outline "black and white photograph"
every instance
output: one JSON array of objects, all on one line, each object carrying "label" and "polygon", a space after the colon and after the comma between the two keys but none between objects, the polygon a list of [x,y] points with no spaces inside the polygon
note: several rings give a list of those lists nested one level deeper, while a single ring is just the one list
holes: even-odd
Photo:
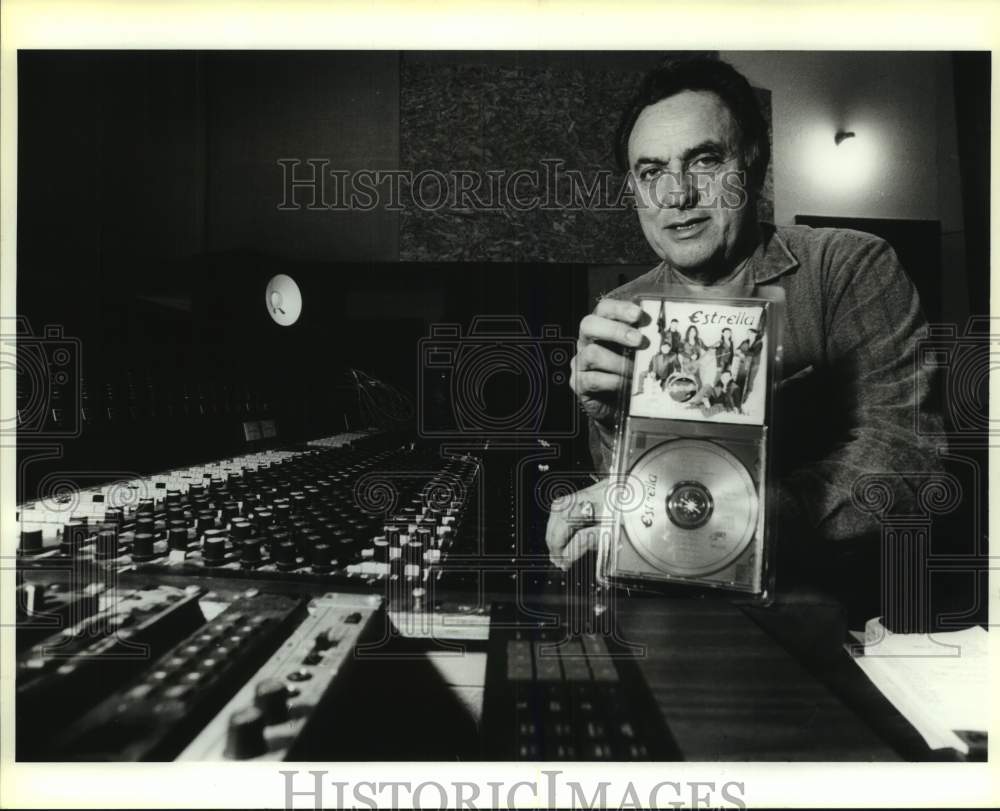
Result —
[{"label": "black and white photograph", "polygon": [[4,807],[686,807],[992,805],[998,800],[992,743],[996,570],[989,548],[989,461],[997,442],[989,401],[1000,330],[991,308],[991,60],[1000,18],[975,1],[943,11],[750,6],[744,9],[513,3],[511,13],[377,3],[209,4],[12,2],[3,3],[0,378],[2,550],[0,804]]}]

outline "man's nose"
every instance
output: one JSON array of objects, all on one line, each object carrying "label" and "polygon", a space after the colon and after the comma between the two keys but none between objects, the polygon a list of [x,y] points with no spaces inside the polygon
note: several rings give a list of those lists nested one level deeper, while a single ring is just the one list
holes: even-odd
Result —
[{"label": "man's nose", "polygon": [[699,197],[699,191],[696,177],[690,172],[683,171],[667,173],[665,198],[662,202],[666,208],[674,208],[683,210],[697,206]]}]

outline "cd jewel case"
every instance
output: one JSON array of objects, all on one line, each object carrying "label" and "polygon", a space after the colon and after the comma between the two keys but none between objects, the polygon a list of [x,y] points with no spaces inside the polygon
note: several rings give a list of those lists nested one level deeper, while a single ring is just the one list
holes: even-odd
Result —
[{"label": "cd jewel case", "polygon": [[749,297],[706,292],[696,294],[685,288],[663,288],[635,297],[644,312],[639,328],[646,340],[632,353],[633,373],[621,390],[612,472],[610,532],[601,533],[597,575],[602,583],[637,588],[654,588],[679,584],[741,592],[763,602],[770,599],[774,574],[771,551],[774,540],[773,499],[768,499],[769,459],[768,445],[774,422],[775,387],[780,375],[783,290],[766,288]]}]

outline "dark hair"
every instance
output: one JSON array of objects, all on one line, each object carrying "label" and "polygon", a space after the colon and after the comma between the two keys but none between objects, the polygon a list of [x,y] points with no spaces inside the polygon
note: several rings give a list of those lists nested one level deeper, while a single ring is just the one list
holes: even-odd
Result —
[{"label": "dark hair", "polygon": [[708,91],[716,94],[730,111],[739,129],[742,151],[742,163],[748,174],[749,188],[759,190],[762,186],[770,156],[770,148],[768,128],[758,104],[753,90],[746,78],[728,63],[717,59],[701,56],[682,59],[668,59],[646,75],[634,97],[622,116],[616,135],[615,148],[618,165],[624,171],[628,171],[628,141],[639,115],[646,107],[684,91]]},{"label": "dark hair", "polygon": [[684,337],[684,342],[687,343],[689,335],[693,329],[696,343],[700,341],[700,335],[696,325],[690,325],[686,331]]}]

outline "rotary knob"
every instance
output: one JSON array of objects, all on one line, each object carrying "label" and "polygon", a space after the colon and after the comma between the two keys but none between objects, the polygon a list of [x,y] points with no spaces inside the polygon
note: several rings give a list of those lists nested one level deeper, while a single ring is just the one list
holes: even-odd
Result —
[{"label": "rotary knob", "polygon": [[291,514],[291,508],[290,504],[284,501],[280,503],[276,501],[274,507],[275,521],[282,526],[287,526],[290,520]]},{"label": "rotary knob", "polygon": [[42,530],[28,530],[21,533],[20,552],[23,555],[32,555],[40,553],[43,549],[42,538]]},{"label": "rotary knob", "polygon": [[254,568],[262,564],[262,543],[260,538],[256,537],[251,537],[243,540],[241,548],[241,563],[244,569]]},{"label": "rotary knob", "polygon": [[204,532],[213,528],[215,524],[215,516],[213,512],[209,510],[203,510],[198,512],[196,522],[196,529],[199,533]]},{"label": "rotary knob", "polygon": [[228,525],[239,513],[239,507],[237,503],[233,501],[228,501],[223,504],[221,511],[221,521],[224,526]]},{"label": "rotary knob", "polygon": [[[272,555],[278,568],[284,571],[294,570],[297,566],[296,555],[296,549],[294,543],[289,540],[285,540],[272,543]],[[277,533],[282,534],[288,535],[285,533]]]},{"label": "rotary knob", "polygon": [[212,566],[219,565],[225,562],[226,541],[227,537],[224,530],[216,529],[209,529],[204,532],[202,543],[202,554],[205,564]]},{"label": "rotary knob", "polygon": [[188,543],[188,533],[186,527],[182,526],[172,526],[168,531],[168,545],[170,550],[186,550]]},{"label": "rotary knob", "polygon": [[232,522],[230,529],[230,535],[234,541],[242,541],[251,536],[252,532],[252,526],[249,522],[241,520],[236,520]]},{"label": "rotary knob", "polygon": [[97,533],[96,553],[96,557],[104,559],[117,557],[119,552],[118,535],[117,531],[112,529],[103,529]]},{"label": "rotary knob", "polygon": [[276,724],[288,720],[288,692],[283,682],[275,679],[266,679],[258,684],[255,689],[254,700],[254,705],[260,712],[264,724]]},{"label": "rotary knob", "polygon": [[137,532],[134,536],[132,550],[132,560],[142,562],[150,560],[155,556],[154,537],[151,533],[145,532]]},{"label": "rotary knob", "polygon": [[232,759],[246,759],[258,756],[267,752],[267,747],[263,734],[265,724],[263,712],[254,706],[236,712],[230,717],[225,756]]},{"label": "rotary knob", "polygon": [[328,543],[318,542],[313,546],[311,555],[312,563],[312,570],[317,574],[327,573],[333,570],[333,552],[332,548]]},{"label": "rotary knob", "polygon": [[85,523],[78,521],[70,521],[64,525],[62,538],[60,546],[60,551],[64,554],[72,555],[77,553],[84,543],[88,535],[88,529]]}]

